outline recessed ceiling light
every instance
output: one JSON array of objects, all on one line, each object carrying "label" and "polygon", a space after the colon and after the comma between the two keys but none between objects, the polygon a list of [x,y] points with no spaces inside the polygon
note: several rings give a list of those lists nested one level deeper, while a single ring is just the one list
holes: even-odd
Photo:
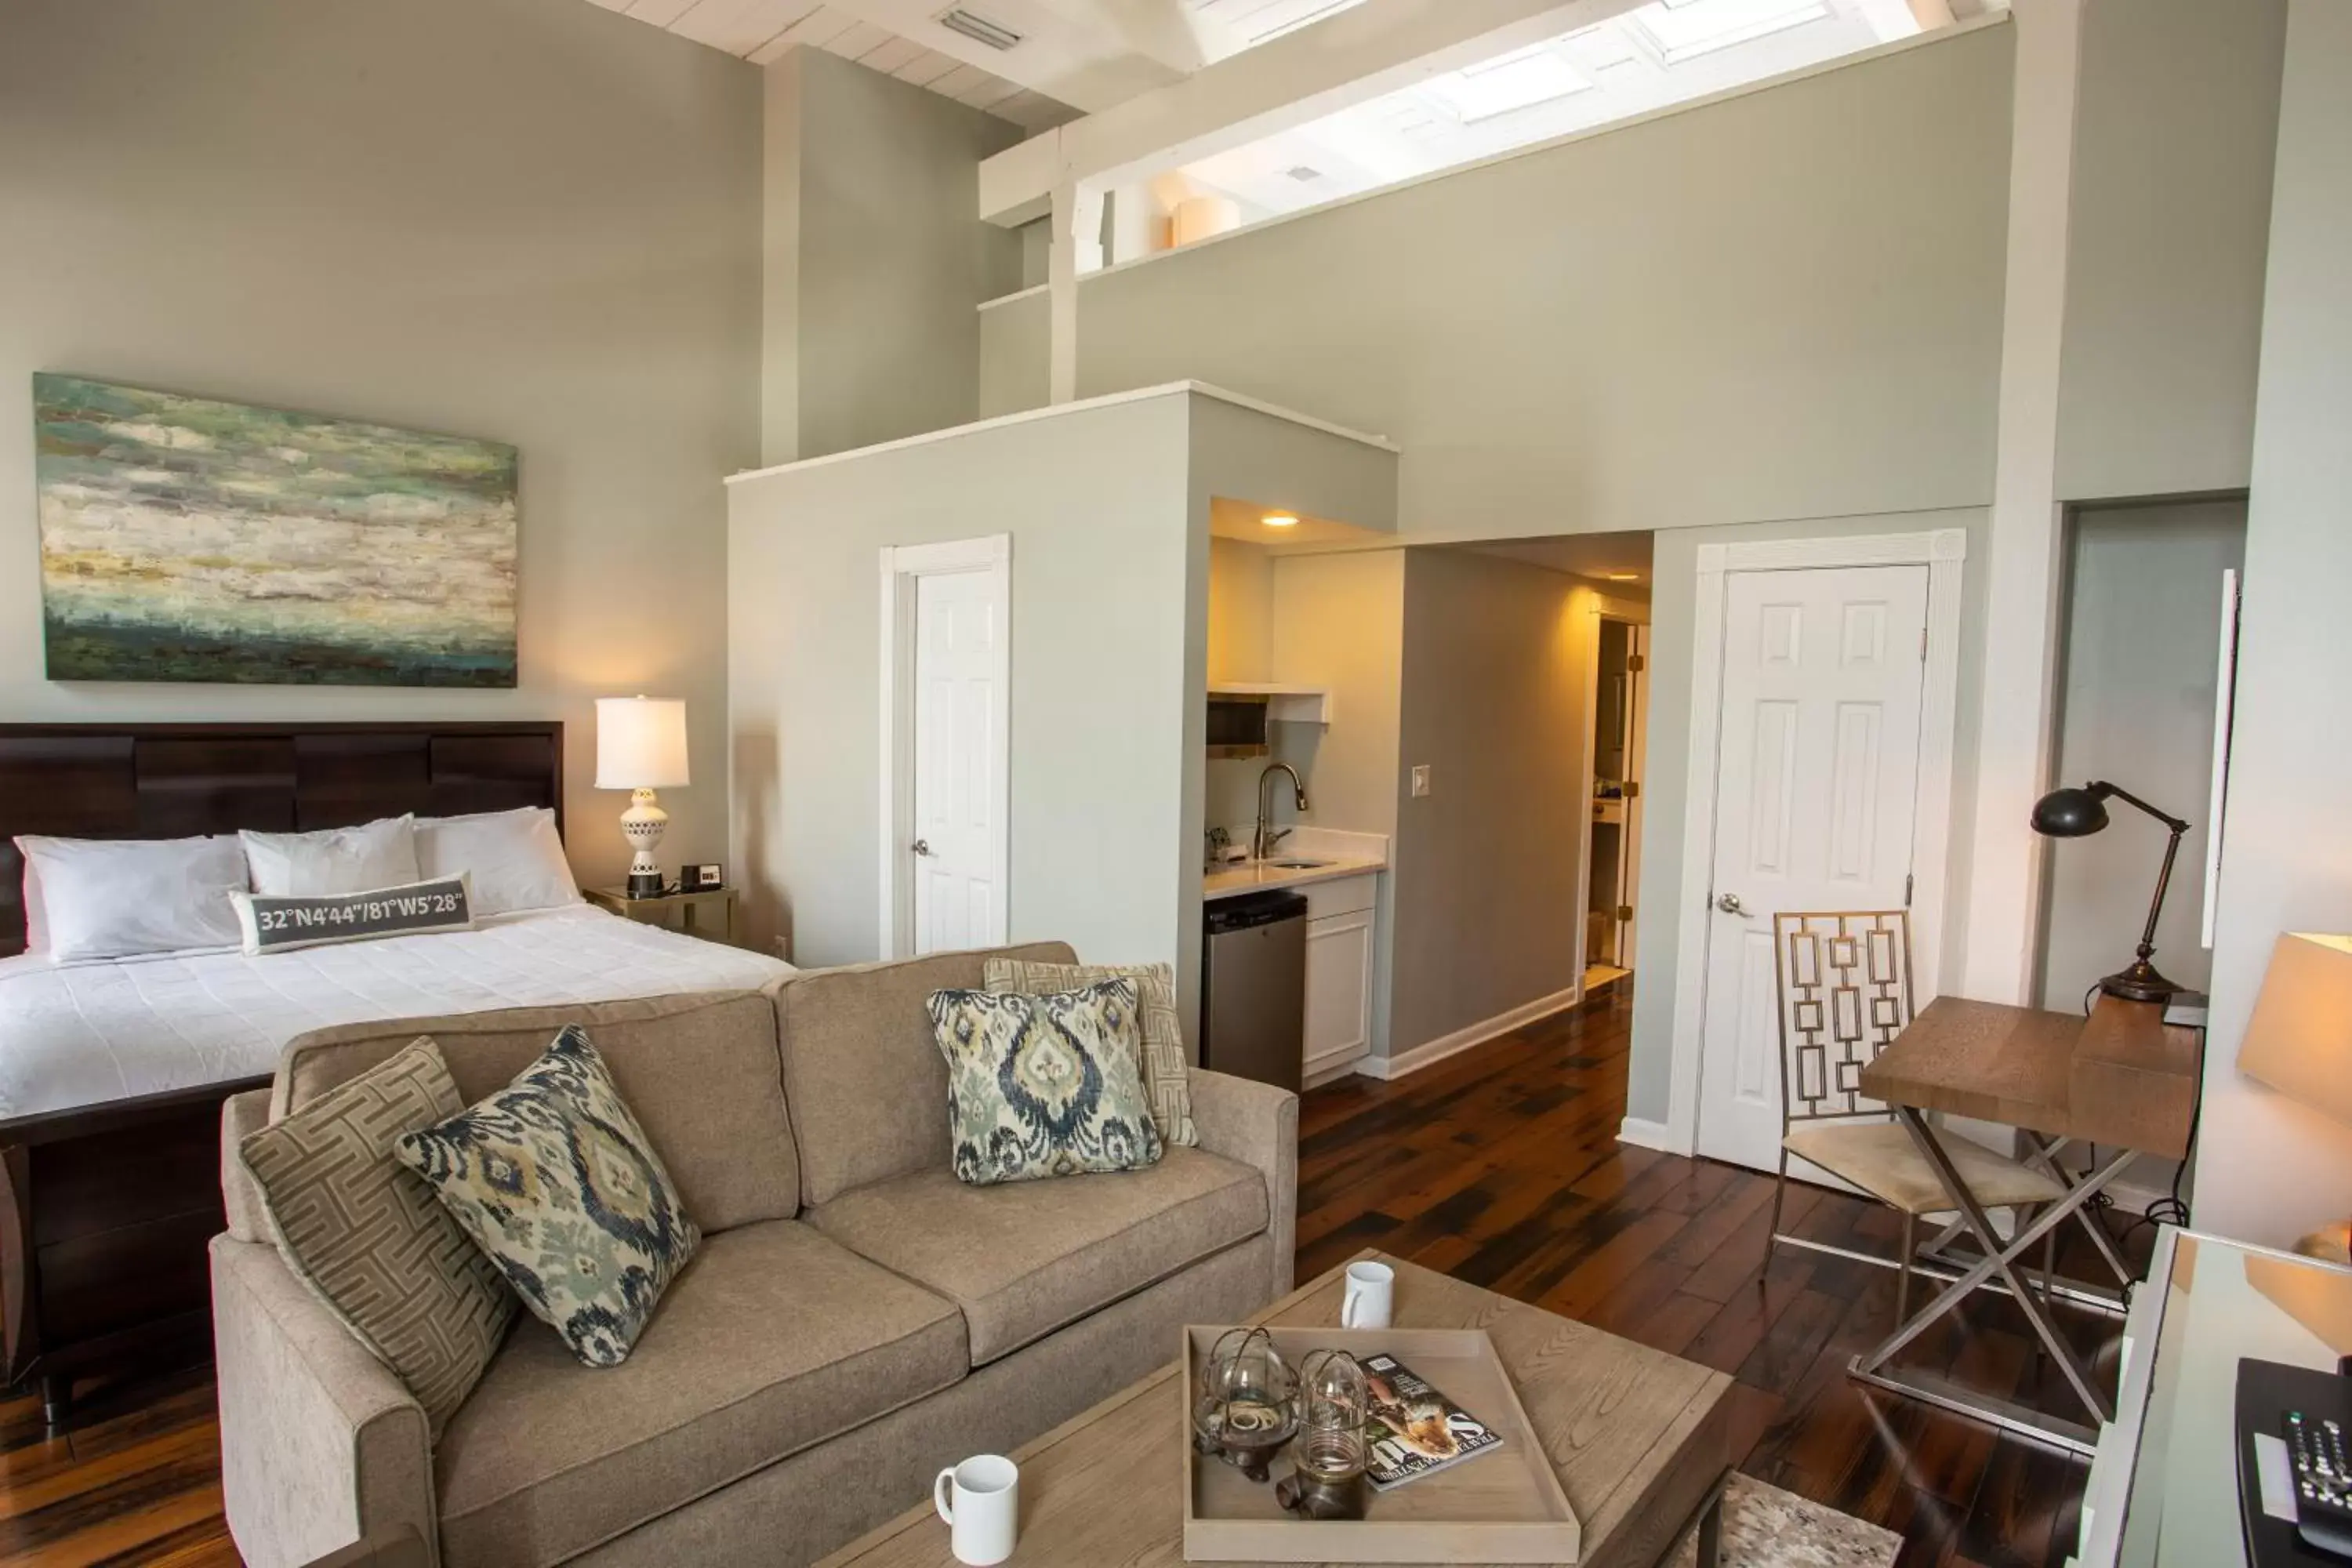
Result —
[{"label": "recessed ceiling light", "polygon": [[1266,513],[1262,519],[1263,525],[1269,528],[1285,529],[1297,526],[1299,520],[1296,515],[1281,512]]}]

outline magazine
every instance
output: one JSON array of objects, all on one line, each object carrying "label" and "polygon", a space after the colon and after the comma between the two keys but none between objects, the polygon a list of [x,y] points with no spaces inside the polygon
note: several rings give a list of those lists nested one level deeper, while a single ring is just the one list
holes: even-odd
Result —
[{"label": "magazine", "polygon": [[1385,1491],[1459,1463],[1500,1445],[1503,1438],[1391,1356],[1378,1353],[1362,1360],[1371,1393],[1372,1437],[1367,1475],[1375,1490]]}]

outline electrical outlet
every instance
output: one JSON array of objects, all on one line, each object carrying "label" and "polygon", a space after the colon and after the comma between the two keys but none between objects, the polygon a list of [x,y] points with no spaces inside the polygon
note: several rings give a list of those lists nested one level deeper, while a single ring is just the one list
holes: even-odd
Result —
[{"label": "electrical outlet", "polygon": [[1427,797],[1431,793],[1431,767],[1427,763],[1412,767],[1410,777],[1410,794],[1414,798]]}]

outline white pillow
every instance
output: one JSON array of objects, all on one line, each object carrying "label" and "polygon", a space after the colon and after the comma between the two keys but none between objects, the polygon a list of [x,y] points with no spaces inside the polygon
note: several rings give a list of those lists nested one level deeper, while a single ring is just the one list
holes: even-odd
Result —
[{"label": "white pillow", "polygon": [[468,875],[475,918],[583,903],[551,809],[529,807],[507,811],[415,821],[415,853],[421,879],[438,879],[463,874]]},{"label": "white pillow", "polygon": [[268,897],[325,897],[410,884],[420,880],[411,816],[405,816],[341,828],[289,835],[240,831],[238,836],[248,869],[252,892]]},{"label": "white pillow", "polygon": [[59,962],[237,946],[242,935],[229,894],[247,888],[247,860],[237,839],[229,836],[160,840],[83,840],[23,836],[14,840],[38,875],[49,957]]},{"label": "white pillow", "polygon": [[26,931],[26,953],[44,954],[48,949],[47,923],[37,873],[33,860],[27,856],[24,860],[21,888]]}]

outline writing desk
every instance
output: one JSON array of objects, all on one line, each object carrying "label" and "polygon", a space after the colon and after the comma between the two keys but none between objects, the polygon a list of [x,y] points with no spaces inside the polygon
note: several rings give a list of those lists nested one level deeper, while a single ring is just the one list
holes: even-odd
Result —
[{"label": "writing desk", "polygon": [[[2051,1280],[2038,1296],[2017,1272],[2015,1259],[2071,1216],[2078,1216],[2120,1281],[2130,1272],[2086,1207],[2140,1153],[2179,1159],[2187,1155],[2194,1124],[2201,1065],[2201,1030],[2165,1024],[2162,1006],[2102,995],[2088,1016],[1955,998],[1932,1001],[1859,1075],[1862,1094],[1892,1106],[1953,1200],[1956,1231],[1970,1233],[1983,1255],[1878,1347],[1853,1359],[1849,1373],[1861,1380],[2081,1454],[2092,1452],[2095,1429],[1960,1387],[1931,1373],[1888,1366],[1896,1352],[1998,1273],[2080,1400],[2097,1423],[2112,1419],[2113,1406],[2048,1318]],[[2061,1181],[2067,1195],[2032,1216],[2006,1241],[1996,1235],[1927,1118],[1933,1111],[1999,1122],[2027,1132],[2030,1160]],[[2075,1141],[2113,1151],[2106,1162],[2078,1179],[2059,1162],[2058,1153]]]}]

